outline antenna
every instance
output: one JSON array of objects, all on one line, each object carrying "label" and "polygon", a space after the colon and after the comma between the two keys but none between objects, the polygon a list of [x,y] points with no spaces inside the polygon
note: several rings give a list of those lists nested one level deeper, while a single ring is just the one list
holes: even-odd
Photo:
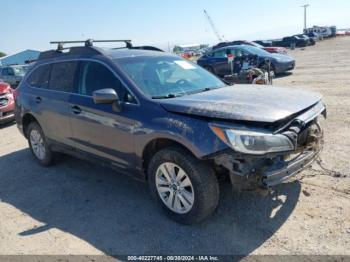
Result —
[{"label": "antenna", "polygon": [[204,13],[209,22],[210,26],[211,26],[213,31],[217,38],[218,38],[219,42],[221,42],[225,40],[224,37],[219,34],[219,32],[216,27],[213,21],[210,16],[206,10],[204,10]]}]

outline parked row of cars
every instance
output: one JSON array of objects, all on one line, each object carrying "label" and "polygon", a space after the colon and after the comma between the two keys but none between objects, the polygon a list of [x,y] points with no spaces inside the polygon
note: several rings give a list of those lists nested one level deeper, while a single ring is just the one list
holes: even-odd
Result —
[{"label": "parked row of cars", "polygon": [[318,41],[325,39],[323,38],[335,37],[338,29],[334,26],[329,27],[325,27],[313,26],[315,27],[305,29],[302,34],[298,34],[284,37],[280,39],[266,40],[260,40],[254,41],[257,43],[266,47],[272,46],[276,46],[292,48],[297,47],[305,47],[310,45],[314,45]]},{"label": "parked row of cars", "polygon": [[[222,42],[215,45],[197,60],[197,63],[209,71],[221,77],[234,73],[238,73],[241,68],[237,66],[242,57],[247,57],[256,56],[256,68],[263,68],[266,64],[265,62],[268,58],[271,69],[275,75],[293,70],[295,66],[295,61],[290,55],[289,57],[287,48],[304,47],[317,44],[315,43],[327,37],[335,37],[337,31],[336,27],[318,27],[314,26],[313,28],[304,29],[304,33],[285,37],[281,39],[269,40],[261,40],[251,41],[241,40]],[[233,69],[229,62],[228,64],[228,56],[234,56]]]}]

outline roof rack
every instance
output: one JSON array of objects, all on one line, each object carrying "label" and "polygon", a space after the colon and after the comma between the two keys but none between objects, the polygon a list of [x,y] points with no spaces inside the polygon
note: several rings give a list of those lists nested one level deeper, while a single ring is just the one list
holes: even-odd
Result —
[{"label": "roof rack", "polygon": [[[136,49],[149,50],[165,52],[158,48],[150,46],[144,46],[134,47],[131,42],[131,40],[100,40],[86,39],[88,40],[66,41],[51,41],[50,44],[57,44],[57,49],[43,52],[40,53],[38,60],[48,59],[50,58],[59,57],[63,55],[96,55],[104,53],[102,49],[98,48],[93,45],[95,43],[118,42],[126,44],[125,48],[132,49]],[[80,43],[84,43],[84,46],[76,46],[64,47],[65,44],[78,44]],[[69,52],[65,52],[63,51],[69,49]],[[118,47],[113,49],[119,49]]]},{"label": "roof rack", "polygon": [[84,41],[79,40],[75,41],[51,41],[50,44],[55,44],[59,45],[57,47],[58,52],[68,48],[64,48],[64,44],[69,44],[84,43],[85,45],[85,47],[92,47],[94,42],[99,43],[106,42],[104,43],[111,42],[123,42],[126,44],[126,48],[132,48],[131,40],[100,40],[88,39]]}]

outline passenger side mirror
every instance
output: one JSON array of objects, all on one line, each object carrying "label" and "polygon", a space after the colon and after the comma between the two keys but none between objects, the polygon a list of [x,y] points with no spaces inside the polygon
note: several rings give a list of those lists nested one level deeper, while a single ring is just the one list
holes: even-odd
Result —
[{"label": "passenger side mirror", "polygon": [[95,104],[112,104],[113,108],[116,112],[120,112],[121,110],[121,102],[118,95],[114,89],[109,88],[107,89],[100,89],[93,92],[93,100]]},{"label": "passenger side mirror", "polygon": [[100,89],[93,92],[93,100],[95,104],[110,104],[118,100],[119,100],[119,98],[115,90],[113,89]]}]

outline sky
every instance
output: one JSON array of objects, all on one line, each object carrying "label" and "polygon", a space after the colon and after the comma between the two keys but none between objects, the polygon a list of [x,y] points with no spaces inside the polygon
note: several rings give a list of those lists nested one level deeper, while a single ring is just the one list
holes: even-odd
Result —
[{"label": "sky", "polygon": [[0,51],[10,54],[27,49],[44,50],[51,49],[49,42],[56,40],[84,40],[88,38],[101,39],[131,39],[135,45],[153,45],[165,49],[176,44],[206,43],[213,44],[218,41],[202,10],[207,10],[221,35],[227,40],[245,39],[250,40],[277,38],[293,34],[301,33],[303,28],[303,9],[299,6],[309,3],[307,26],[318,25],[335,25],[339,28],[350,28],[350,0],[344,0],[215,0],[104,0],[24,0],[0,0],[0,10],[2,25],[0,32]]}]

